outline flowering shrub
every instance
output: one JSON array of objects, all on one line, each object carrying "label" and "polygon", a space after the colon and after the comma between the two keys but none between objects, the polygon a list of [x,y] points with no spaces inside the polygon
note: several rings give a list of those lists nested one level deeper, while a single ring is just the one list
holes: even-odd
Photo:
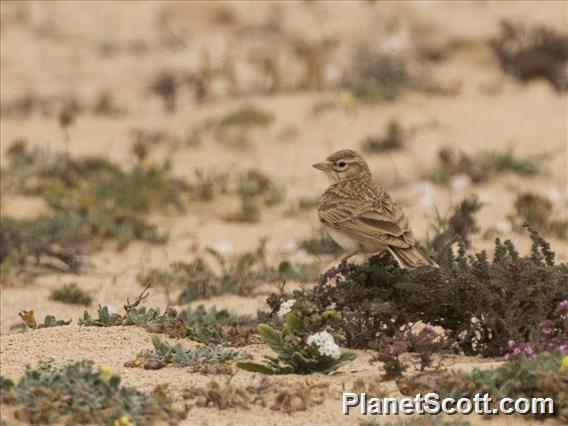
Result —
[{"label": "flowering shrub", "polygon": [[314,345],[320,354],[320,355],[330,357],[334,359],[339,359],[341,355],[341,351],[339,347],[335,342],[333,336],[326,331],[322,331],[308,336],[307,341],[306,340],[307,345]]},{"label": "flowering shrub", "polygon": [[[485,251],[466,255],[463,243],[455,253],[450,244],[441,244],[439,253],[429,253],[440,264],[440,268],[418,268],[403,271],[389,256],[374,256],[365,264],[342,264],[325,272],[316,287],[294,291],[291,297],[300,302],[310,302],[321,312],[331,310],[341,312],[339,336],[343,345],[350,348],[385,349],[378,347],[380,335],[392,336],[418,322],[443,328],[449,350],[469,356],[503,356],[510,351],[508,341],[525,342],[540,328],[540,340],[562,347],[561,336],[566,334],[566,326],[560,323],[556,311],[559,302],[568,299],[568,267],[566,263],[554,264],[555,255],[548,243],[535,232],[529,230],[533,243],[531,251],[526,257],[520,256],[512,242],[496,240],[494,257],[490,258]],[[275,314],[281,306],[283,295],[272,294],[267,301]]]},{"label": "flowering shrub", "polygon": [[482,394],[489,393],[495,401],[504,398],[552,398],[554,402],[554,411],[551,415],[559,420],[562,425],[568,421],[568,393],[565,388],[568,381],[568,357],[562,356],[559,352],[551,353],[544,352],[530,357],[521,356],[496,368],[485,370],[475,369],[468,373],[458,371],[452,372],[441,370],[408,378],[401,379],[398,384],[401,393],[408,396],[413,396],[418,393],[435,392],[442,398],[451,397],[458,399],[464,397],[471,398],[476,394]]},{"label": "flowering shrub", "polygon": [[419,364],[420,372],[431,366],[433,361],[432,357],[434,353],[438,353],[444,351],[448,345],[444,335],[437,332],[431,324],[427,324],[419,331],[412,330],[415,327],[409,327],[404,331],[397,331],[393,337],[382,335],[379,341],[377,353],[374,360],[382,362],[385,370],[384,379],[393,379],[401,377],[408,366],[402,361],[400,355],[407,352],[416,353],[419,358]]},{"label": "flowering shrub", "polygon": [[377,349],[378,352],[375,358],[375,360],[382,362],[385,373],[383,378],[386,380],[394,379],[400,377],[408,367],[400,358],[401,354],[406,352],[408,348],[407,344],[402,334],[399,331],[394,337],[382,336],[379,341],[379,345]]},{"label": "flowering shrub", "polygon": [[176,424],[186,417],[186,408],[176,407],[172,396],[166,388],[158,386],[149,394],[132,387],[122,386],[120,377],[112,372],[110,366],[106,365],[96,368],[91,361],[81,361],[59,366],[52,360],[42,362],[35,368],[28,367],[18,381],[0,376],[0,401],[2,405],[13,406],[18,424],[118,424],[123,425],[164,423]]},{"label": "flowering shrub", "polygon": [[505,356],[508,361],[514,360],[521,356],[531,359],[535,357],[536,353],[547,352],[559,352],[563,355],[568,355],[568,299],[560,302],[554,312],[554,316],[550,319],[542,321],[529,340],[529,342],[522,343],[518,343],[514,340],[510,340],[508,343],[509,352]]},{"label": "flowering shrub", "polygon": [[309,303],[301,303],[294,300],[289,300],[282,303],[278,311],[283,316],[283,325],[281,330],[277,330],[266,324],[260,324],[258,328],[259,333],[269,347],[276,352],[277,356],[265,356],[266,364],[260,364],[252,362],[237,362],[237,367],[250,371],[266,374],[307,374],[315,372],[329,373],[336,370],[346,363],[355,359],[356,354],[349,352],[342,353],[332,333],[337,329],[341,319],[340,313],[333,311],[325,311],[319,314],[314,305]]}]

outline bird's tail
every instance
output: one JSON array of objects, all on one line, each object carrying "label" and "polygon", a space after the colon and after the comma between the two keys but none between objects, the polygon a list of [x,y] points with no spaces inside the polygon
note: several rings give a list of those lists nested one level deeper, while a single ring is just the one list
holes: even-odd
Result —
[{"label": "bird's tail", "polygon": [[395,247],[387,246],[388,250],[395,259],[401,268],[404,269],[408,268],[410,269],[415,268],[421,266],[426,266],[439,267],[439,265],[429,258],[421,253],[419,250],[414,247],[406,248]]}]

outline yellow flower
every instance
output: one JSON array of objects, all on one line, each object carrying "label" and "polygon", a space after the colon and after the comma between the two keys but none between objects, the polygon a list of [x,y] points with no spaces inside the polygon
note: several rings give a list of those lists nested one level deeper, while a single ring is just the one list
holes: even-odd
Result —
[{"label": "yellow flower", "polygon": [[23,310],[18,314],[22,320],[27,326],[31,328],[35,328],[37,327],[37,323],[34,316],[34,311],[32,310],[29,311]]},{"label": "yellow flower", "polygon": [[344,107],[347,108],[351,108],[355,102],[356,99],[352,92],[347,90],[343,90],[345,91],[341,91],[339,99],[340,104]]},{"label": "yellow flower", "polygon": [[135,422],[131,421],[129,417],[125,415],[124,415],[119,418],[114,420],[113,422],[113,426],[135,426]]},{"label": "yellow flower", "polygon": [[112,377],[112,371],[110,366],[105,364],[100,367],[100,372],[102,380],[106,382],[110,381],[110,380]]},{"label": "yellow flower", "polygon": [[561,370],[568,370],[568,355],[562,358],[561,365]]}]

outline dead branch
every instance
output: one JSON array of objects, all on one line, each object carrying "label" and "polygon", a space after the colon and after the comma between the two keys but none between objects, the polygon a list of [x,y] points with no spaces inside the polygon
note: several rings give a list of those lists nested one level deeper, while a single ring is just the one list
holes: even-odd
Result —
[{"label": "dead branch", "polygon": [[128,296],[127,299],[127,304],[123,306],[126,312],[128,312],[133,308],[137,307],[141,302],[142,300],[146,299],[149,295],[149,289],[151,288],[152,284],[151,282],[146,285],[146,286],[133,303],[130,303]]}]

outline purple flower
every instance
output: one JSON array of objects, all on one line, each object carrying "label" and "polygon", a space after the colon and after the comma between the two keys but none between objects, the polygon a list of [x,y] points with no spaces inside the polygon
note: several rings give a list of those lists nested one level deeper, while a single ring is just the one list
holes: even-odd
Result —
[{"label": "purple flower", "polygon": [[424,332],[428,334],[432,333],[434,332],[434,328],[431,324],[427,324],[423,329]]},{"label": "purple flower", "polygon": [[564,300],[559,303],[555,312],[555,314],[560,316],[562,318],[568,318],[568,300]]},{"label": "purple flower", "polygon": [[394,345],[391,345],[387,346],[384,352],[386,356],[394,357],[397,353],[397,351]]},{"label": "purple flower", "polygon": [[568,355],[568,344],[564,344],[559,346],[558,349],[562,355]]},{"label": "purple flower", "polygon": [[535,353],[534,349],[530,346],[526,346],[523,351],[524,354],[527,358],[532,359],[535,357]]},{"label": "purple flower", "polygon": [[515,345],[515,341],[513,340],[509,340],[508,342],[508,346],[510,349],[514,349],[513,348]]},{"label": "purple flower", "polygon": [[541,322],[538,328],[540,332],[541,333],[547,335],[551,334],[554,330],[554,325],[551,320],[546,320],[542,322]]}]

